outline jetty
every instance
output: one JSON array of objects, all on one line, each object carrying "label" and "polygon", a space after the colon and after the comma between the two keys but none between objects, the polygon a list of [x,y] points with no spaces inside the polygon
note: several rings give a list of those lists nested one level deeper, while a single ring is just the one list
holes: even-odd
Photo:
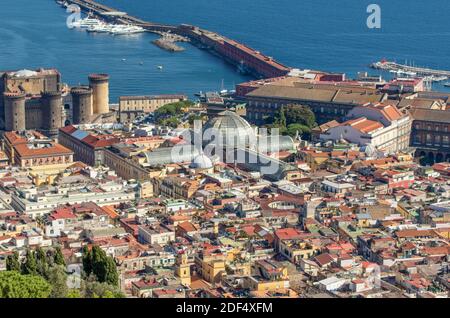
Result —
[{"label": "jetty", "polygon": [[[64,5],[77,5],[84,12],[103,20],[111,23],[133,25],[143,27],[146,31],[159,34],[164,33],[168,33],[186,38],[194,45],[200,48],[208,51],[233,65],[242,72],[251,74],[257,78],[267,78],[283,76],[288,74],[291,70],[291,68],[256,50],[236,41],[214,32],[199,28],[199,27],[187,24],[175,25],[156,23],[143,20],[111,7],[96,2],[92,0],[66,0]],[[178,47],[173,40],[169,41],[165,40],[153,42],[161,47],[171,49],[174,45]]]},{"label": "jetty", "polygon": [[436,80],[447,80],[450,76],[450,71],[442,70],[438,70],[427,68],[420,67],[401,64],[394,62],[383,60],[378,62],[373,63],[370,65],[372,68],[381,70],[409,74],[407,73],[428,77],[432,77]]},{"label": "jetty", "polygon": [[154,32],[161,35],[161,38],[160,38],[156,40],[152,41],[152,43],[163,49],[173,52],[178,52],[186,50],[182,47],[176,44],[178,42],[190,42],[190,39],[186,37],[168,32]]}]

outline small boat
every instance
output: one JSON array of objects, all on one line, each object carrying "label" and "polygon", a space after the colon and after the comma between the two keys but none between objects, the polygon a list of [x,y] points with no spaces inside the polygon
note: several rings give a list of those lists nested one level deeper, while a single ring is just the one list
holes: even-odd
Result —
[{"label": "small boat", "polygon": [[450,87],[450,82],[447,82],[443,84],[443,86],[448,87]]},{"label": "small boat", "polygon": [[159,69],[162,70],[163,68],[164,67],[160,65],[156,67]]},{"label": "small boat", "polygon": [[127,60],[124,58],[121,60],[124,62]]}]

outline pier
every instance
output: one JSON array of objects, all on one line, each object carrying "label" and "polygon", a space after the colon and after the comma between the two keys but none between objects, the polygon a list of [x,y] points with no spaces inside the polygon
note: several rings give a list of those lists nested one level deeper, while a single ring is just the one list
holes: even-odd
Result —
[{"label": "pier", "polygon": [[441,70],[437,70],[426,68],[419,67],[400,64],[396,63],[397,62],[385,61],[384,60],[371,64],[372,68],[381,70],[397,72],[402,73],[409,73],[422,76],[434,78],[435,81],[440,80],[447,80],[450,76],[450,71]]},{"label": "pier", "polygon": [[118,10],[96,2],[89,0],[67,0],[65,1],[68,5],[73,4],[78,5],[83,12],[92,14],[98,18],[104,20],[109,20],[114,19],[115,22],[121,24],[130,24],[143,27],[147,30],[151,32],[157,31],[162,32],[166,32],[171,31],[176,29],[176,26],[148,22],[135,17],[131,16],[127,14],[116,16],[111,14],[119,11]]},{"label": "pier", "polygon": [[248,73],[258,78],[267,78],[283,76],[289,73],[291,69],[268,56],[243,44],[216,33],[195,26],[184,24],[176,26],[177,25],[162,24],[145,21],[127,14],[115,15],[113,14],[120,11],[91,0],[66,0],[65,3],[78,5],[83,12],[93,15],[103,20],[112,21],[119,24],[130,24],[142,27],[149,32],[157,33],[166,32],[188,38],[192,44],[202,49],[207,50],[231,64],[236,66],[239,71],[244,73]]}]

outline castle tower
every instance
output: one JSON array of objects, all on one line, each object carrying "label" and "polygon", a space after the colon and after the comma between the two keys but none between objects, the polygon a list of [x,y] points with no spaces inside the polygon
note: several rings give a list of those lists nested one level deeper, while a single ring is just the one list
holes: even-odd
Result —
[{"label": "castle tower", "polygon": [[72,98],[73,120],[73,124],[82,124],[89,123],[92,117],[93,113],[93,92],[91,88],[84,86],[76,87],[72,88],[71,92]]},{"label": "castle tower", "polygon": [[22,131],[26,130],[25,119],[25,107],[26,95],[22,93],[6,92],[4,95],[5,124],[5,131]]},{"label": "castle tower", "polygon": [[183,254],[179,254],[177,257],[177,262],[175,274],[180,278],[181,282],[181,284],[188,286],[191,284],[191,280],[190,265],[188,264],[188,260],[187,256],[184,252]]},{"label": "castle tower", "polygon": [[109,113],[109,76],[106,74],[91,74],[89,77],[89,85],[93,92],[93,114],[102,114]]},{"label": "castle tower", "polygon": [[63,126],[62,121],[62,112],[63,114],[62,107],[62,95],[60,91],[48,91],[42,93],[43,118],[43,130],[47,131],[48,135],[56,135],[59,128]]}]

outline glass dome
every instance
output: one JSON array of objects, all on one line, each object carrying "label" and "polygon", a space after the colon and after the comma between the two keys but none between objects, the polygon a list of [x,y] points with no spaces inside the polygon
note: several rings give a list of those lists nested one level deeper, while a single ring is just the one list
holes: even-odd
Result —
[{"label": "glass dome", "polygon": [[246,120],[237,114],[231,111],[225,111],[220,113],[215,117],[209,120],[205,125],[203,132],[203,142],[204,146],[211,145],[224,148],[228,147],[237,148],[243,148],[256,145],[256,135],[254,130]]}]

